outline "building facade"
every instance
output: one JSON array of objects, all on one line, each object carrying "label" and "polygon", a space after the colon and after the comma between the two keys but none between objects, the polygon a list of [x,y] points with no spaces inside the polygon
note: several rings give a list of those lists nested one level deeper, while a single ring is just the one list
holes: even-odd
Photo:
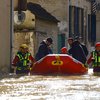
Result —
[{"label": "building facade", "polygon": [[[44,8],[52,15],[56,17],[60,22],[58,24],[58,32],[56,31],[57,32],[48,29],[50,33],[55,33],[53,34],[54,36],[54,44],[55,44],[53,49],[55,49],[54,52],[55,53],[60,53],[61,46],[62,47],[67,45],[67,41],[65,40],[68,38],[69,24],[69,20],[68,22],[69,18],[69,5],[68,7],[69,3],[69,0],[27,0],[27,2],[32,2],[40,5]],[[53,27],[52,28],[53,30]]]},{"label": "building facade", "polygon": [[[66,39],[74,34],[76,35],[78,34],[82,36],[83,37],[83,41],[88,47],[89,49],[91,46],[91,38],[90,40],[91,31],[90,26],[91,28],[91,5],[90,1],[92,0],[19,0],[20,1],[27,1],[28,3],[30,2],[38,4],[53,16],[59,20],[58,27],[56,27],[57,23],[54,23],[46,20],[44,21],[38,18],[36,18],[35,17],[30,11],[26,11],[26,9],[27,7],[25,3],[24,5],[21,9],[27,13],[26,15],[31,15],[31,17],[29,19],[28,16],[26,16],[25,17],[31,21],[28,24],[27,20],[24,20],[25,23],[21,24],[19,28],[13,21],[14,17],[15,18],[14,13],[16,13],[18,7],[18,0],[5,0],[1,0],[0,3],[0,27],[0,48],[1,46],[0,55],[0,74],[3,73],[8,73],[9,71],[11,66],[12,54],[14,55],[17,50],[19,45],[24,42],[29,44],[30,48],[30,51],[34,54],[33,52],[37,50],[38,45],[39,44],[41,40],[48,36],[54,37],[53,38],[54,42],[57,47],[55,48],[54,46],[53,48],[56,54],[60,49],[61,47],[67,45]],[[99,41],[100,41],[100,33],[99,35],[100,29],[99,27],[100,23],[100,11],[99,9],[96,13],[96,42]],[[42,24],[45,27],[47,26],[48,28],[48,34],[49,35],[45,34],[47,28],[43,28],[43,26],[41,29]],[[100,2],[99,0],[96,0],[99,4]],[[36,24],[35,21],[36,19],[37,19]],[[39,41],[36,40],[36,38],[39,40]],[[16,24],[20,24],[19,22]],[[19,6],[20,8],[21,6],[21,5]],[[34,47],[35,49],[35,50],[33,49]],[[24,24],[27,23],[26,25]],[[12,34],[15,33],[17,34]],[[15,46],[13,45],[16,44]],[[59,31],[58,29],[59,27]]]},{"label": "building facade", "polygon": [[97,5],[96,18],[96,41],[99,42],[100,42],[100,27],[99,29],[100,21],[100,0],[96,0]]},{"label": "building facade", "polygon": [[1,47],[0,52],[0,75],[3,74],[8,73],[10,68],[10,64],[11,52],[11,22],[10,24],[11,20],[11,1],[9,0],[1,0],[0,3],[0,49]]},{"label": "building facade", "polygon": [[100,25],[99,27],[100,23],[100,12],[98,10],[98,13],[96,15],[96,42],[100,42]]},{"label": "building facade", "polygon": [[[20,44],[25,43],[29,46],[29,50],[30,50],[33,56],[35,56],[36,52],[37,51],[41,41],[48,37],[52,37],[55,45],[52,46],[53,51],[56,52],[57,52],[57,37],[58,29],[57,24],[58,20],[48,12],[40,5],[36,3],[30,2],[26,2],[27,4],[27,9],[24,11],[19,8],[20,3],[23,4],[23,0],[22,1],[22,2],[19,0],[15,0],[14,7],[14,27],[13,44],[13,58],[15,54],[18,49]],[[20,21],[18,18],[19,14],[18,14],[19,12],[20,14],[19,9],[21,10],[21,14],[22,19]],[[23,18],[23,14],[25,14],[24,16]],[[25,1],[24,2],[25,4]],[[48,17],[45,17],[46,16]]]},{"label": "building facade", "polygon": [[90,19],[89,18],[90,14],[91,16],[91,3],[85,0],[70,0],[69,7],[69,17],[70,15],[69,20],[69,36],[73,37],[77,36],[77,35],[82,37],[84,43],[88,45],[88,33],[89,35],[88,30],[88,25],[89,27],[90,23],[88,23]]}]

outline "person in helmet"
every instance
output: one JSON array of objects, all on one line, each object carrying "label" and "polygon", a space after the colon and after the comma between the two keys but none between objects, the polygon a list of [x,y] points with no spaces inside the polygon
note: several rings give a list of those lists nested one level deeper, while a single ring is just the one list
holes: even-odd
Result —
[{"label": "person in helmet", "polygon": [[61,54],[67,54],[67,48],[66,47],[62,47],[61,50]]},{"label": "person in helmet", "polygon": [[49,37],[47,38],[41,42],[38,50],[35,57],[36,61],[37,61],[49,54],[52,54],[53,53],[51,47],[50,47],[53,42],[52,38]]},{"label": "person in helmet", "polygon": [[95,50],[93,51],[92,52],[87,62],[88,64],[92,63],[93,71],[94,72],[98,73],[99,72],[100,74],[100,42],[97,42],[95,45]]},{"label": "person in helmet", "polygon": [[35,60],[32,56],[30,52],[29,54],[28,46],[25,44],[21,44],[18,51],[15,56],[12,62],[12,68],[14,69],[14,73],[17,74],[28,74],[30,72],[30,68],[33,64],[35,61]]}]

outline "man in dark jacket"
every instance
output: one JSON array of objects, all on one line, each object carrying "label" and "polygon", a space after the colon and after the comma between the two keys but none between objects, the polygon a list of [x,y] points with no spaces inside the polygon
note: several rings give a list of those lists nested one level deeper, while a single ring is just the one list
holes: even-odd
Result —
[{"label": "man in dark jacket", "polygon": [[87,58],[89,52],[88,51],[88,50],[85,44],[83,43],[81,43],[81,41],[82,37],[78,37],[78,39],[77,39],[80,43],[80,44],[82,47]]},{"label": "man in dark jacket", "polygon": [[72,45],[72,46],[71,50],[70,48],[68,52],[70,55],[73,55],[71,56],[84,64],[86,63],[86,55],[82,46],[78,40],[78,39],[75,38],[75,40]]},{"label": "man in dark jacket", "polygon": [[51,54],[52,52],[51,48],[50,47],[50,46],[53,42],[52,38],[47,38],[47,39],[42,41],[40,44],[38,51],[35,58],[37,62],[39,60],[48,54]]}]

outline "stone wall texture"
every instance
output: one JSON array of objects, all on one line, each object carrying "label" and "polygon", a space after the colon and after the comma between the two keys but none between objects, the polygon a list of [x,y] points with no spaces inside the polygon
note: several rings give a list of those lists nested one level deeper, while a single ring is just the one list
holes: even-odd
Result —
[{"label": "stone wall texture", "polygon": [[10,9],[11,5],[10,4],[10,0],[0,0],[0,75],[1,73],[5,74],[3,73],[8,73],[9,72],[10,64],[10,56],[11,42],[10,44],[11,40],[10,42],[11,37],[10,30]]}]

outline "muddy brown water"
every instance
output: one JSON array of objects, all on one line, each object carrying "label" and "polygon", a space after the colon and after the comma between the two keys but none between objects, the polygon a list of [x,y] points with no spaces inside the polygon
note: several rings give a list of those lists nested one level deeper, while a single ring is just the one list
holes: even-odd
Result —
[{"label": "muddy brown water", "polygon": [[2,77],[0,80],[0,100],[100,100],[100,77],[98,76],[94,76],[92,70],[93,69],[89,69],[89,70],[88,74],[82,75],[50,75],[46,76],[40,75],[35,75],[27,76],[29,75],[24,76],[20,76],[10,75],[7,77]]}]

